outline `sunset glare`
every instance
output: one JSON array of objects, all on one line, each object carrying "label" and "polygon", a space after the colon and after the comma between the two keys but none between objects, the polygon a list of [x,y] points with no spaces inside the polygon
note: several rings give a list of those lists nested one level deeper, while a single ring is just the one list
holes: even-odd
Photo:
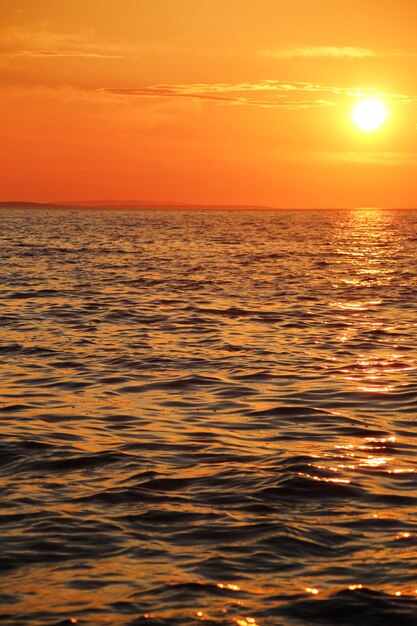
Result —
[{"label": "sunset glare", "polygon": [[352,111],[352,118],[355,125],[361,130],[365,132],[372,132],[380,128],[386,122],[388,114],[387,108],[383,101],[375,98],[367,98],[359,101],[354,107]]}]

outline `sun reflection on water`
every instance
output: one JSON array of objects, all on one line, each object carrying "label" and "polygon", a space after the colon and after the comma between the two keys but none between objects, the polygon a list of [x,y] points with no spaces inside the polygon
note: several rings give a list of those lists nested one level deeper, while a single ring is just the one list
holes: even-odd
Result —
[{"label": "sun reflection on water", "polygon": [[229,584],[231,583],[226,584],[222,583],[217,583],[217,587],[221,589],[225,589],[233,591],[240,591],[240,587],[238,585],[234,584]]},{"label": "sun reflection on water", "polygon": [[236,618],[236,622],[237,626],[260,626],[256,619],[251,617],[246,617],[244,618]]},{"label": "sun reflection on water", "polygon": [[[356,482],[362,472],[383,473],[389,475],[400,475],[415,474],[417,470],[411,467],[393,466],[398,462],[394,454],[390,455],[380,453],[384,450],[394,451],[393,447],[396,442],[396,436],[378,438],[372,437],[364,438],[363,443],[353,444],[355,443],[338,444],[334,445],[335,454],[323,454],[316,457],[317,461],[307,463],[312,472],[299,471],[296,475],[315,481],[345,485]],[[335,474],[341,473],[340,477],[334,477],[322,475],[323,472]],[[375,454],[369,453],[374,450]]]}]

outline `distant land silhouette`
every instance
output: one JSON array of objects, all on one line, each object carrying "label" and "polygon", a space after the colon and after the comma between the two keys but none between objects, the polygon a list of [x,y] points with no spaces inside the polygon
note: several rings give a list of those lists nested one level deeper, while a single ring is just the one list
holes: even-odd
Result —
[{"label": "distant land silhouette", "polygon": [[101,201],[71,201],[65,202],[61,201],[45,202],[17,201],[0,201],[0,208],[32,208],[36,209],[51,208],[67,208],[92,209],[96,208],[105,209],[150,209],[154,208],[171,209],[247,209],[255,210],[276,208],[272,207],[257,205],[241,205],[219,204],[212,205],[208,204],[198,204],[167,201],[143,201],[145,200],[133,201],[103,200]]}]

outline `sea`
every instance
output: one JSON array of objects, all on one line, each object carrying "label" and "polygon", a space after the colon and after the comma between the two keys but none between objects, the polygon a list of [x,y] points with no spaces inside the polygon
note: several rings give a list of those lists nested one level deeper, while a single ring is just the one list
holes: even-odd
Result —
[{"label": "sea", "polygon": [[0,213],[0,622],[6,626],[124,625],[173,626],[205,624],[232,626],[415,626],[417,616],[417,211],[364,208],[352,210],[139,210],[1,208]]}]

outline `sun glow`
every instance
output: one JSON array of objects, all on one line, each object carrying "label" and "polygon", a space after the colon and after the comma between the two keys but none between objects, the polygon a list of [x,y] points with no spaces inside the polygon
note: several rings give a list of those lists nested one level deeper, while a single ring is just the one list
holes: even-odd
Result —
[{"label": "sun glow", "polygon": [[388,108],[382,100],[375,98],[363,98],[352,108],[352,121],[359,130],[366,132],[374,132],[383,126],[387,119],[388,115]]}]

